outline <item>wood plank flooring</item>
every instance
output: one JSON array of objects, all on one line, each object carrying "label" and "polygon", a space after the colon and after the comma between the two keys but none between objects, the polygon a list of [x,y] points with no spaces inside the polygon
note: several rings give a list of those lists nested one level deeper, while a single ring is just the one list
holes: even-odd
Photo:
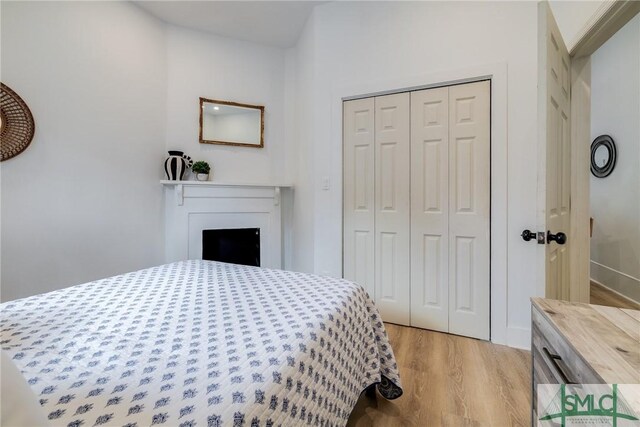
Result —
[{"label": "wood plank flooring", "polygon": [[360,427],[375,426],[530,426],[530,386],[531,364],[529,352],[478,340],[414,328],[385,324],[399,366],[404,395],[392,402],[380,397],[362,396],[352,414],[347,425]]},{"label": "wood plank flooring", "polygon": [[591,282],[590,292],[590,300],[591,304],[594,304],[607,306],[640,310],[640,304],[634,302],[621,296],[602,286],[594,282]]},{"label": "wood plank flooring", "polygon": [[[385,324],[399,366],[404,395],[391,402],[379,396],[362,395],[352,413],[347,425],[351,427],[388,426],[474,426],[530,426],[531,362],[530,352],[464,337],[390,324]],[[635,304],[592,282],[591,289],[591,303],[624,308],[640,309],[640,305]]]}]

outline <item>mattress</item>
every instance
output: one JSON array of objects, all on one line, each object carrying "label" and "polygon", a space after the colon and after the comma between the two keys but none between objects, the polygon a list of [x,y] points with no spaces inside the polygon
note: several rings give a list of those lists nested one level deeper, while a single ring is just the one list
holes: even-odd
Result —
[{"label": "mattress", "polygon": [[402,390],[395,358],[377,309],[363,287],[345,280],[299,273],[198,260],[192,260],[164,265],[6,303],[0,305],[0,344],[25,376],[52,425],[71,426],[121,425],[130,427],[155,425],[188,426],[209,426],[344,425],[361,392],[374,383],[388,400],[401,396]]}]

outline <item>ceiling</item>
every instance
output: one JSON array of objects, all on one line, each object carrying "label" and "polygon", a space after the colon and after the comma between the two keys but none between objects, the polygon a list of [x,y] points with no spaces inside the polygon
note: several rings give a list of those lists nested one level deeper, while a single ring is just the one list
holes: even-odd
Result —
[{"label": "ceiling", "polygon": [[177,1],[134,1],[134,3],[154,16],[167,23],[237,39],[285,48],[294,46],[313,8],[325,1]]}]

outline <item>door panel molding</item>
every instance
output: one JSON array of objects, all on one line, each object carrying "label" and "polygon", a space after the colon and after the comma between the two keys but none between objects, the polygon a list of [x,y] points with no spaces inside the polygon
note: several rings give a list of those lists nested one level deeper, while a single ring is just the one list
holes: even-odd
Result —
[{"label": "door panel molding", "polygon": [[[449,292],[449,238],[448,234],[449,222],[449,87],[411,92],[411,322],[413,326],[446,332],[449,330],[448,308]],[[427,270],[427,266],[432,267],[432,271]]]},{"label": "door panel molding", "polygon": [[409,240],[410,236],[409,211],[409,172],[410,152],[409,129],[410,95],[406,93],[374,97],[375,109],[375,187],[375,300],[384,320],[404,325],[410,325],[410,313]]},{"label": "door panel molding", "polygon": [[[539,78],[538,109],[539,136],[538,153],[538,199],[539,213],[538,224],[539,230],[555,233],[562,232],[571,234],[571,211],[570,206],[572,185],[571,180],[571,87],[571,59],[548,3],[542,2],[538,4],[539,12],[539,21],[541,26],[539,34]],[[570,253],[573,243],[569,238],[564,246],[553,242],[539,248],[538,273],[538,294],[550,298],[570,300]]]},{"label": "door panel molding", "polygon": [[449,256],[450,285],[449,298],[449,332],[482,339],[489,339],[490,333],[490,193],[491,172],[490,167],[491,140],[490,119],[490,83],[485,81],[450,87],[449,92],[450,117],[449,136],[449,183],[450,187],[449,230],[450,251]]},{"label": "door panel molding", "polygon": [[[525,326],[520,327],[518,321],[509,320],[508,308],[523,298],[528,298],[523,293],[532,286],[534,279],[529,279],[531,284],[524,279],[507,295],[508,255],[511,245],[520,245],[521,237],[509,234],[509,230],[513,231],[522,230],[514,224],[509,225],[507,204],[508,160],[507,139],[508,96],[507,89],[508,74],[506,61],[466,67],[450,69],[428,74],[382,80],[361,80],[357,84],[337,85],[331,88],[332,108],[331,135],[330,142],[333,155],[339,168],[342,163],[342,150],[341,137],[343,129],[342,104],[347,100],[360,99],[377,95],[441,87],[490,79],[491,85],[491,256],[491,342],[522,348],[528,348],[530,344],[530,331]],[[522,326],[530,323],[523,321]]]},{"label": "door panel molding", "polygon": [[375,226],[374,183],[374,99],[364,99],[355,101],[344,102],[343,151],[344,155],[343,214],[343,257],[344,277],[362,285],[371,297],[375,296],[374,255]]}]

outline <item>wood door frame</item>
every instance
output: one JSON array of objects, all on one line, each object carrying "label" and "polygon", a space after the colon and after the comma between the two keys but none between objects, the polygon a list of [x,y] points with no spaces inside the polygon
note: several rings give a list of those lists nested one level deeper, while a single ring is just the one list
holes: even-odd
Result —
[{"label": "wood door frame", "polygon": [[[348,100],[437,87],[487,80],[491,82],[491,146],[490,169],[491,178],[490,213],[490,342],[524,348],[529,347],[529,331],[508,325],[507,272],[508,211],[507,198],[508,167],[507,146],[508,137],[507,130],[508,111],[507,86],[508,78],[506,62],[499,62],[419,76],[383,81],[366,82],[356,85],[337,87],[332,90],[331,127],[331,140],[338,142],[332,152],[344,169],[342,153],[343,114],[342,103]],[[342,188],[340,188],[342,204],[343,200]]]},{"label": "wood door frame", "polygon": [[[590,173],[589,165],[591,134],[591,55],[638,13],[640,12],[640,2],[628,0],[604,3],[580,31],[569,51],[571,62],[570,68],[571,80],[571,209],[570,217],[571,227],[567,234],[572,243],[569,259],[570,277],[569,293],[571,301],[589,303],[590,295]],[[539,142],[541,146],[546,143],[546,132],[539,119]],[[544,296],[545,291],[544,274],[538,281],[538,294]],[[542,32],[539,19],[538,26],[539,38]],[[538,266],[544,266],[544,261],[538,260]],[[540,3],[549,7],[547,0]],[[539,63],[539,78],[541,72]]]}]

